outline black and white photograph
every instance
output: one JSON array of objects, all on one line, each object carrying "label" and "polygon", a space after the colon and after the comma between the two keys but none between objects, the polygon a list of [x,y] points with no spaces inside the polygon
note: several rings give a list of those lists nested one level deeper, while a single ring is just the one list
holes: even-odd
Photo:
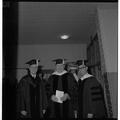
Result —
[{"label": "black and white photograph", "polygon": [[3,14],[2,31],[3,36],[2,41],[2,113],[2,120],[47,120],[56,119],[60,120],[64,119],[66,120],[99,119],[103,120],[111,118],[117,120],[118,118],[118,2],[56,2],[22,1],[12,2],[3,0],[2,5]]}]

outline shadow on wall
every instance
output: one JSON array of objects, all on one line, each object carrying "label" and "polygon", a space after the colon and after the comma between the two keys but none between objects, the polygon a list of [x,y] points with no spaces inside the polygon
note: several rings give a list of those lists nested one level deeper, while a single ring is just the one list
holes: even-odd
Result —
[{"label": "shadow on wall", "polygon": [[12,68],[15,68],[17,63],[17,54],[18,32],[18,3],[16,2],[12,2],[4,1],[3,4],[3,67],[2,65],[3,69],[2,68],[3,72],[2,87],[2,120],[8,120],[10,119],[15,120],[16,108],[16,86],[17,82],[16,77],[16,71],[12,70]]}]

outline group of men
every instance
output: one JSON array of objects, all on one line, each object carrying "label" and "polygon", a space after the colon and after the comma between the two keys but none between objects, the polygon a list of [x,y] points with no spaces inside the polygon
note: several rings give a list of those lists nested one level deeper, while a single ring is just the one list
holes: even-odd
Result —
[{"label": "group of men", "polygon": [[94,76],[88,73],[88,66],[87,66],[85,61],[84,60],[80,60],[71,65],[69,64],[66,68],[66,64],[64,59],[58,59],[54,60],[56,66],[54,72],[51,74],[46,83],[41,79],[37,73],[38,69],[38,64],[39,60],[33,59],[26,63],[27,64],[29,65],[28,74],[22,78],[18,84],[17,91],[17,118],[20,119],[30,119],[39,120],[42,118],[55,118],[60,119],[79,118],[107,118],[107,114],[104,97],[104,92],[101,85]]}]

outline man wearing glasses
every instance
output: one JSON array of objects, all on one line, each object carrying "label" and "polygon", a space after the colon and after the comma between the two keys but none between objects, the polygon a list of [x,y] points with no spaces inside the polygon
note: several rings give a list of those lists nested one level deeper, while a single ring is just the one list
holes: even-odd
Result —
[{"label": "man wearing glasses", "polygon": [[106,110],[105,102],[104,97],[104,93],[101,85],[94,76],[88,73],[87,61],[83,60],[79,60],[76,62],[78,66],[78,79],[79,79],[78,81],[79,87],[78,91],[79,95],[78,99],[79,103],[78,117],[81,118],[105,118],[107,117]]}]

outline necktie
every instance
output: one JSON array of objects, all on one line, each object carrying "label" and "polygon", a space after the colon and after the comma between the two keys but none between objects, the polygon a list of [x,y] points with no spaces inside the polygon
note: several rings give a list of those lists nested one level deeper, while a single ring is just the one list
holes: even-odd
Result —
[{"label": "necktie", "polygon": [[80,78],[78,81],[79,86],[81,86],[82,81],[81,80]]}]

